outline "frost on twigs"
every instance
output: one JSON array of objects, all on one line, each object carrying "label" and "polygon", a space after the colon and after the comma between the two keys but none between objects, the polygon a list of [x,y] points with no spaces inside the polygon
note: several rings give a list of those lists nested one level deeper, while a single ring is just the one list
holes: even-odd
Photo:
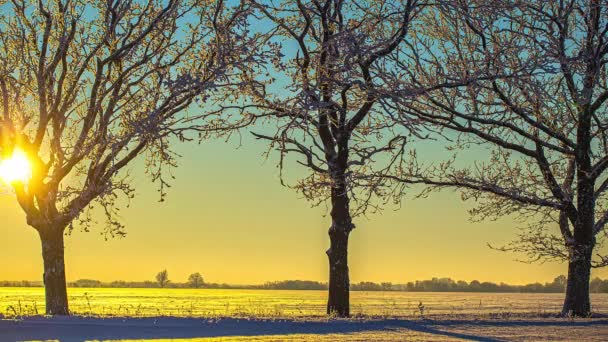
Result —
[{"label": "frost on twigs", "polygon": [[[248,0],[259,27],[266,28],[258,34],[261,39],[271,43],[264,46],[266,53],[275,56],[264,68],[249,70],[243,73],[245,103],[241,108],[262,126],[253,130],[254,138],[268,142],[266,157],[276,156],[282,183],[296,190],[314,205],[326,204],[335,206],[338,196],[348,215],[355,216],[379,210],[393,195],[383,175],[392,174],[401,162],[407,140],[417,137],[414,127],[395,126],[390,117],[397,112],[382,105],[383,98],[391,86],[382,75],[394,72],[394,65],[385,61],[387,56],[406,44],[409,30],[415,17],[424,8],[419,1],[374,2],[312,1],[272,2]],[[307,171],[304,175],[293,179],[286,172],[299,167]]]},{"label": "frost on twigs", "polygon": [[222,1],[191,0],[165,1],[83,1],[56,2],[22,0],[4,4],[0,17],[0,138],[2,151],[19,145],[27,154],[35,170],[27,187],[16,189],[17,198],[32,225],[39,230],[49,227],[73,228],[78,225],[87,232],[99,216],[106,221],[105,237],[125,235],[118,209],[135,195],[127,168],[138,158],[143,158],[145,170],[158,185],[163,200],[178,158],[173,149],[177,140],[192,139],[187,135],[212,122],[218,131],[228,132],[238,123],[245,124],[239,115],[224,116],[224,111],[213,105],[234,93],[236,71],[247,60],[258,58],[234,36],[243,34],[247,11],[244,5],[228,6]]},{"label": "frost on twigs", "polygon": [[[597,267],[607,265],[602,246],[608,214],[607,190],[608,186],[608,91],[606,61],[608,54],[608,7],[603,1],[547,1],[542,3],[482,1],[465,2],[445,0],[437,2],[437,6],[420,17],[423,24],[413,28],[411,48],[391,59],[399,71],[385,76],[394,87],[386,96],[386,106],[398,112],[395,119],[406,127],[416,121],[433,136],[451,141],[447,152],[453,156],[438,161],[416,155],[400,168],[393,179],[405,189],[414,184],[426,185],[423,195],[435,190],[454,188],[460,190],[463,200],[473,202],[474,206],[470,211],[473,220],[517,218],[523,227],[515,241],[499,249],[523,253],[528,261],[560,260],[569,261],[594,254],[592,264]],[[413,92],[417,96],[403,96]]]}]

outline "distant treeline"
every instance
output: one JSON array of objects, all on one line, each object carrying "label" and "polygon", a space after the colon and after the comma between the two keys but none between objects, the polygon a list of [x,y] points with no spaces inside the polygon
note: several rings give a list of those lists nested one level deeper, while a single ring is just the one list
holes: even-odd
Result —
[{"label": "distant treeline", "polygon": [[326,290],[328,287],[327,283],[323,283],[315,281],[293,280],[288,280],[285,281],[268,282],[262,285],[254,286],[255,288],[264,289],[289,290]]},{"label": "distant treeline", "polygon": [[[159,283],[155,281],[123,281],[121,280],[109,282],[102,282],[97,280],[85,279],[80,279],[73,282],[68,282],[69,287],[103,288],[159,288],[161,287]],[[211,288],[224,289],[235,288],[235,285],[212,283],[203,283],[197,286],[194,286],[190,283],[169,282],[169,283],[163,285],[164,288]]]},{"label": "distant treeline", "polygon": [[[511,285],[503,283],[481,282],[475,280],[468,282],[460,280],[456,281],[449,278],[435,278],[428,280],[417,281],[404,284],[395,284],[388,282],[377,283],[371,282],[362,282],[351,284],[351,291],[394,291],[417,292],[511,292],[534,293],[561,293],[565,291],[566,283],[566,277],[562,275],[555,278],[553,282],[541,283],[534,283],[523,285]],[[260,285],[234,285],[222,283],[203,283],[197,288],[220,289],[253,289],[276,290],[327,290],[327,283],[302,280],[287,280],[283,281],[268,282]],[[80,288],[160,288],[158,282],[150,281],[132,282],[124,281],[102,282],[98,280],[85,279],[67,283],[69,287]],[[590,284],[591,293],[608,293],[608,279],[594,278]],[[41,287],[42,283],[38,281],[0,281],[0,287]],[[193,288],[190,283],[168,283],[164,288]]]},{"label": "distant treeline", "polygon": [[[539,293],[560,293],[565,292],[566,280],[566,276],[559,276],[552,282],[543,284],[541,283],[535,283],[523,285],[511,285],[503,283],[498,284],[490,282],[480,282],[476,280],[469,282],[460,280],[456,281],[449,278],[434,278],[430,280],[416,281],[402,284],[362,282],[351,285],[351,290],[370,291],[397,291],[420,292],[516,292]],[[608,291],[608,280],[602,280],[597,277],[596,281],[606,285],[597,287]]]},{"label": "distant treeline", "polygon": [[[201,283],[197,288],[220,289],[248,289],[301,290],[322,290],[327,289],[327,284],[314,281],[298,280],[287,280],[285,281],[269,282],[259,285],[240,285],[221,283]],[[76,281],[68,283],[68,286],[73,287],[101,288],[105,287],[112,288],[159,288],[160,286],[158,282],[151,281],[133,282],[122,281],[102,282],[97,280],[81,279]],[[183,283],[171,282],[164,285],[165,288],[195,288],[190,282]]]}]

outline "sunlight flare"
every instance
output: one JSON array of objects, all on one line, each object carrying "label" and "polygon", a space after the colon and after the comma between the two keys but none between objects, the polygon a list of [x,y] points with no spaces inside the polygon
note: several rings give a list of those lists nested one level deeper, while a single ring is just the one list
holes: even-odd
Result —
[{"label": "sunlight flare", "polygon": [[32,169],[31,164],[25,152],[20,149],[16,148],[13,152],[11,156],[7,158],[0,161],[0,177],[5,183],[10,184],[17,182],[26,183],[31,177],[32,173]]}]

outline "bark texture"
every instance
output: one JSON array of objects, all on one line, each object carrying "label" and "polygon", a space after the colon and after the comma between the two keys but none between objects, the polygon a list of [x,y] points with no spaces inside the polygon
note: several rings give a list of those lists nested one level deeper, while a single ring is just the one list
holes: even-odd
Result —
[{"label": "bark texture", "polygon": [[570,258],[568,266],[568,274],[566,292],[562,313],[563,316],[587,317],[591,314],[590,291],[589,287],[590,281],[591,260],[592,250],[592,245],[584,245],[571,248],[570,254]]},{"label": "bark texture", "polygon": [[348,193],[347,192],[345,176],[343,170],[334,177],[335,184],[332,188],[332,208],[331,212],[332,224],[329,230],[330,244],[330,248],[326,251],[329,261],[329,288],[327,308],[327,313],[341,317],[350,317],[349,287],[350,287],[348,263],[348,241],[350,232],[354,228],[350,214]]},{"label": "bark texture", "polygon": [[40,235],[42,246],[42,253],[44,265],[44,273],[43,277],[45,290],[46,302],[46,315],[69,315],[68,300],[67,295],[65,269],[64,254],[64,239],[62,230],[49,229],[48,232],[41,232]]},{"label": "bark texture", "polygon": [[568,281],[562,314],[569,316],[588,317],[591,313],[589,286],[592,254],[595,243],[595,218],[596,214],[595,201],[595,178],[591,177],[593,169],[591,158],[591,115],[587,105],[586,110],[579,112],[579,124],[577,128],[577,148],[576,152],[577,178],[576,198],[577,210],[575,217],[572,241],[568,243],[569,252]]}]

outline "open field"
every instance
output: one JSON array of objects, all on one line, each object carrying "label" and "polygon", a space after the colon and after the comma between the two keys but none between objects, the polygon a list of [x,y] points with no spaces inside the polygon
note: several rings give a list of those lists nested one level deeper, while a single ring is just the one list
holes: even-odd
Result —
[{"label": "open field", "polygon": [[[325,311],[326,291],[276,290],[175,289],[72,288],[68,290],[71,311],[78,315],[120,316],[225,317],[324,317]],[[460,315],[495,316],[521,314],[545,315],[560,312],[563,294],[499,293],[399,292],[377,292],[351,291],[352,312],[353,316],[378,316],[408,318],[419,318],[421,314],[425,316],[444,315]],[[44,290],[40,288],[0,288],[0,312],[6,316],[36,315],[44,312]],[[604,314],[608,313],[608,294],[592,294],[593,311]],[[419,307],[421,302],[424,308]]]},{"label": "open field", "polygon": [[[206,340],[217,341],[333,341],[337,340],[356,341],[452,341],[467,340],[478,341],[563,340],[608,341],[608,318],[599,318],[570,320],[551,317],[560,310],[562,294],[374,292],[351,292],[354,318],[349,320],[328,319],[324,316],[326,291],[234,290],[202,289],[69,289],[71,310],[80,317],[60,318],[47,318],[38,315],[44,312],[43,288],[0,288],[0,308],[5,317],[0,323],[0,341],[35,340],[49,340],[65,342],[95,340],[138,341],[151,339],[158,341],[178,339],[188,341]],[[594,311],[603,314],[608,313],[608,294],[593,295]],[[421,301],[424,309],[418,308]]]}]

